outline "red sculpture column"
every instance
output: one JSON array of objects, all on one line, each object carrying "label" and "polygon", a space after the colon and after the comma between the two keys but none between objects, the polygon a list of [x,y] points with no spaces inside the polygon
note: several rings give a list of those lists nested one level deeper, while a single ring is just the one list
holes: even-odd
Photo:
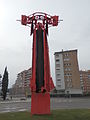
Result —
[{"label": "red sculpture column", "polygon": [[30,80],[30,86],[32,94],[31,99],[31,114],[50,114],[50,96],[49,92],[54,88],[54,86],[50,73],[49,55],[48,48],[48,43],[47,39],[48,31],[48,27],[49,25],[53,26],[57,26],[58,24],[58,16],[51,16],[45,13],[39,12],[37,14],[37,12],[30,15],[28,16],[22,15],[21,21],[22,25],[25,25],[30,24],[31,26],[31,36],[33,33],[33,42],[32,65],[32,78]]}]

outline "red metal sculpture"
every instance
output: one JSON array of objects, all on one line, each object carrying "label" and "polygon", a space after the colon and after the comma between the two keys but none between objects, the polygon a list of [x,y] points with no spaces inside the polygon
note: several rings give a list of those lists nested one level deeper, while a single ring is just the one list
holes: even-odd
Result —
[{"label": "red metal sculpture", "polygon": [[28,16],[24,15],[21,16],[21,23],[22,25],[26,25],[30,24],[31,26],[31,36],[33,33],[33,45],[32,62],[32,77],[30,81],[30,86],[32,94],[31,101],[31,113],[34,114],[50,114],[50,97],[49,93],[54,87],[54,86],[50,73],[49,55],[48,50],[48,44],[47,40],[48,30],[48,26],[57,26],[58,24],[58,16],[51,16],[45,13],[40,12],[36,12],[31,15]]}]

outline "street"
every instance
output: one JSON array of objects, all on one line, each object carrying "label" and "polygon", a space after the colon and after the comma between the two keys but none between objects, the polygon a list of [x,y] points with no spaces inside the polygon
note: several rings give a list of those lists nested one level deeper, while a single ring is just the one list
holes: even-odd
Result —
[{"label": "street", "polygon": [[[51,110],[56,109],[90,109],[90,98],[51,98]],[[0,113],[11,112],[26,111],[30,111],[31,106],[31,102],[30,101],[32,100],[28,99],[26,100],[19,100],[5,101],[0,101]]]}]

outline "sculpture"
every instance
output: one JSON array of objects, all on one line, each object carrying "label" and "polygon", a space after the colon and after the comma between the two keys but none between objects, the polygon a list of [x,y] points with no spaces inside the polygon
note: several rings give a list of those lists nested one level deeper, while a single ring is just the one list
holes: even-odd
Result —
[{"label": "sculpture", "polygon": [[51,16],[45,13],[40,12],[36,12],[28,16],[24,15],[21,16],[21,23],[22,25],[26,25],[30,24],[31,26],[31,31],[30,35],[34,34],[33,35],[33,42],[32,65],[32,77],[30,81],[30,86],[32,94],[31,99],[31,114],[50,114],[50,96],[49,92],[54,88],[54,86],[50,73],[49,55],[48,50],[48,43],[47,39],[48,31],[48,26],[57,26],[58,24],[58,16]]}]

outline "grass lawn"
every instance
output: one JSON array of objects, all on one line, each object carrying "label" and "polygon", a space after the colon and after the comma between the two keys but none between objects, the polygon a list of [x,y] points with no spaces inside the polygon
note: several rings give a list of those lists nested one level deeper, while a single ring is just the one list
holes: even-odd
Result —
[{"label": "grass lawn", "polygon": [[30,113],[31,112],[20,112],[6,113],[0,113],[0,120],[90,120],[90,109],[69,109],[71,110],[66,109],[68,110],[55,110],[51,111],[51,114],[49,115],[44,115],[38,116],[40,115],[35,115],[31,116]]}]

